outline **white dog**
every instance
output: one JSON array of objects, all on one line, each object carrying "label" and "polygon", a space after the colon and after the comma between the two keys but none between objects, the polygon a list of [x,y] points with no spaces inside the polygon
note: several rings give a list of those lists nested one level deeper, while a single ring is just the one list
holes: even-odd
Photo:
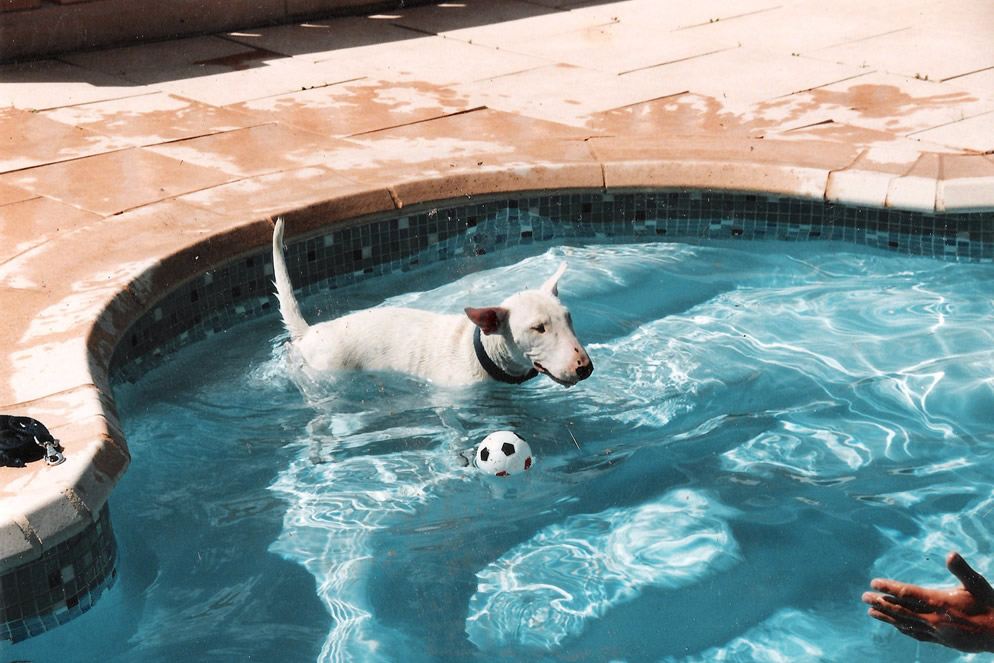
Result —
[{"label": "white dog", "polygon": [[565,262],[538,290],[528,290],[511,296],[498,306],[465,309],[466,315],[445,315],[405,308],[374,308],[310,326],[303,318],[293,292],[283,253],[283,220],[278,218],[274,229],[273,250],[276,289],[282,315],[294,348],[310,367],[320,370],[356,369],[401,371],[443,385],[465,384],[491,379],[518,385],[541,372],[562,385],[569,387],[590,376],[593,370],[591,360],[575,336],[569,311],[558,300],[557,282],[567,267]]}]

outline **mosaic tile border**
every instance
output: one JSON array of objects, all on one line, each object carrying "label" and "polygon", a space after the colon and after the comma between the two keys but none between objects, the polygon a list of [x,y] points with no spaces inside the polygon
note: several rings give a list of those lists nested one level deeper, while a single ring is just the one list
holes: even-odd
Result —
[{"label": "mosaic tile border", "polygon": [[[609,193],[599,191],[527,195],[427,206],[389,218],[378,217],[287,246],[287,259],[293,282],[304,295],[345,286],[385,273],[410,270],[418,266],[461,255],[479,255],[538,241],[670,241],[699,242],[711,240],[843,241],[857,245],[950,261],[994,262],[994,212],[938,214],[847,206],[818,200],[768,195],[686,190]],[[275,310],[272,289],[273,262],[266,248],[190,281],[165,297],[127,331],[110,365],[114,382],[135,380],[177,348],[224,331],[234,324]]]},{"label": "mosaic tile border", "polygon": [[90,610],[103,592],[114,584],[117,574],[117,549],[106,504],[94,522],[83,531],[42,554],[39,558],[0,575],[0,643],[14,643],[45,633],[78,617]]}]

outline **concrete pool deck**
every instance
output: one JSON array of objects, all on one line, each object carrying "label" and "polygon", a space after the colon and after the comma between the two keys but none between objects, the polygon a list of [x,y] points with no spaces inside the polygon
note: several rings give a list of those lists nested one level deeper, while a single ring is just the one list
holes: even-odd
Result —
[{"label": "concrete pool deck", "polygon": [[97,51],[73,52],[0,68],[0,412],[40,418],[63,443],[67,461],[58,467],[0,468],[0,572],[14,568],[85,528],[97,516],[130,460],[109,385],[108,368],[114,348],[131,323],[174,287],[270,240],[273,215],[294,212],[293,235],[338,221],[439,200],[525,190],[675,188],[752,191],[938,213],[994,209],[994,4],[986,0],[898,0],[886,4],[805,0],[718,0],[700,3],[478,0],[187,38]]}]

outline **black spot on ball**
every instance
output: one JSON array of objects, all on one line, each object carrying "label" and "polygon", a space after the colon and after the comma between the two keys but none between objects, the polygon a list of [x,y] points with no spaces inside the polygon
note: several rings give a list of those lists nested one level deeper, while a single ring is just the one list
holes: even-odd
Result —
[{"label": "black spot on ball", "polygon": [[484,447],[482,447],[480,451],[480,459],[484,462],[488,460],[489,456],[489,452],[488,448]]},{"label": "black spot on ball", "polygon": [[516,449],[515,444],[508,442],[502,444],[501,449],[505,455],[509,457],[515,453]]}]

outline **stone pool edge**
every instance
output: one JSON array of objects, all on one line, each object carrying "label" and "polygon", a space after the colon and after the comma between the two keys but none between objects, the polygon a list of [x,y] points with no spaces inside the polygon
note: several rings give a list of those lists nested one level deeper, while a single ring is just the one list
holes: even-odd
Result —
[{"label": "stone pool edge", "polygon": [[[3,332],[7,349],[0,357],[0,373],[9,378],[0,388],[0,412],[36,417],[46,423],[66,449],[67,462],[54,468],[36,464],[26,469],[0,468],[0,575],[18,569],[97,522],[114,487],[131,461],[115,407],[108,374],[114,351],[130,326],[161,298],[178,286],[243,254],[259,251],[271,241],[272,218],[279,214],[293,215],[287,241],[317,230],[432,203],[500,194],[581,190],[604,192],[649,189],[694,189],[791,196],[834,202],[936,213],[994,210],[994,176],[950,179],[851,168],[861,152],[832,145],[812,161],[811,146],[770,141],[695,141],[697,156],[688,158],[689,146],[660,145],[655,156],[642,141],[635,152],[625,139],[591,138],[591,159],[452,172],[434,177],[403,179],[392,185],[366,185],[336,176],[318,182],[308,194],[285,200],[279,177],[254,181],[251,199],[279,201],[252,213],[230,208],[218,212],[196,195],[171,199],[99,220],[28,249],[2,267],[17,276],[17,293],[0,293],[0,301],[17,302]],[[941,170],[943,155],[933,155]]]}]

